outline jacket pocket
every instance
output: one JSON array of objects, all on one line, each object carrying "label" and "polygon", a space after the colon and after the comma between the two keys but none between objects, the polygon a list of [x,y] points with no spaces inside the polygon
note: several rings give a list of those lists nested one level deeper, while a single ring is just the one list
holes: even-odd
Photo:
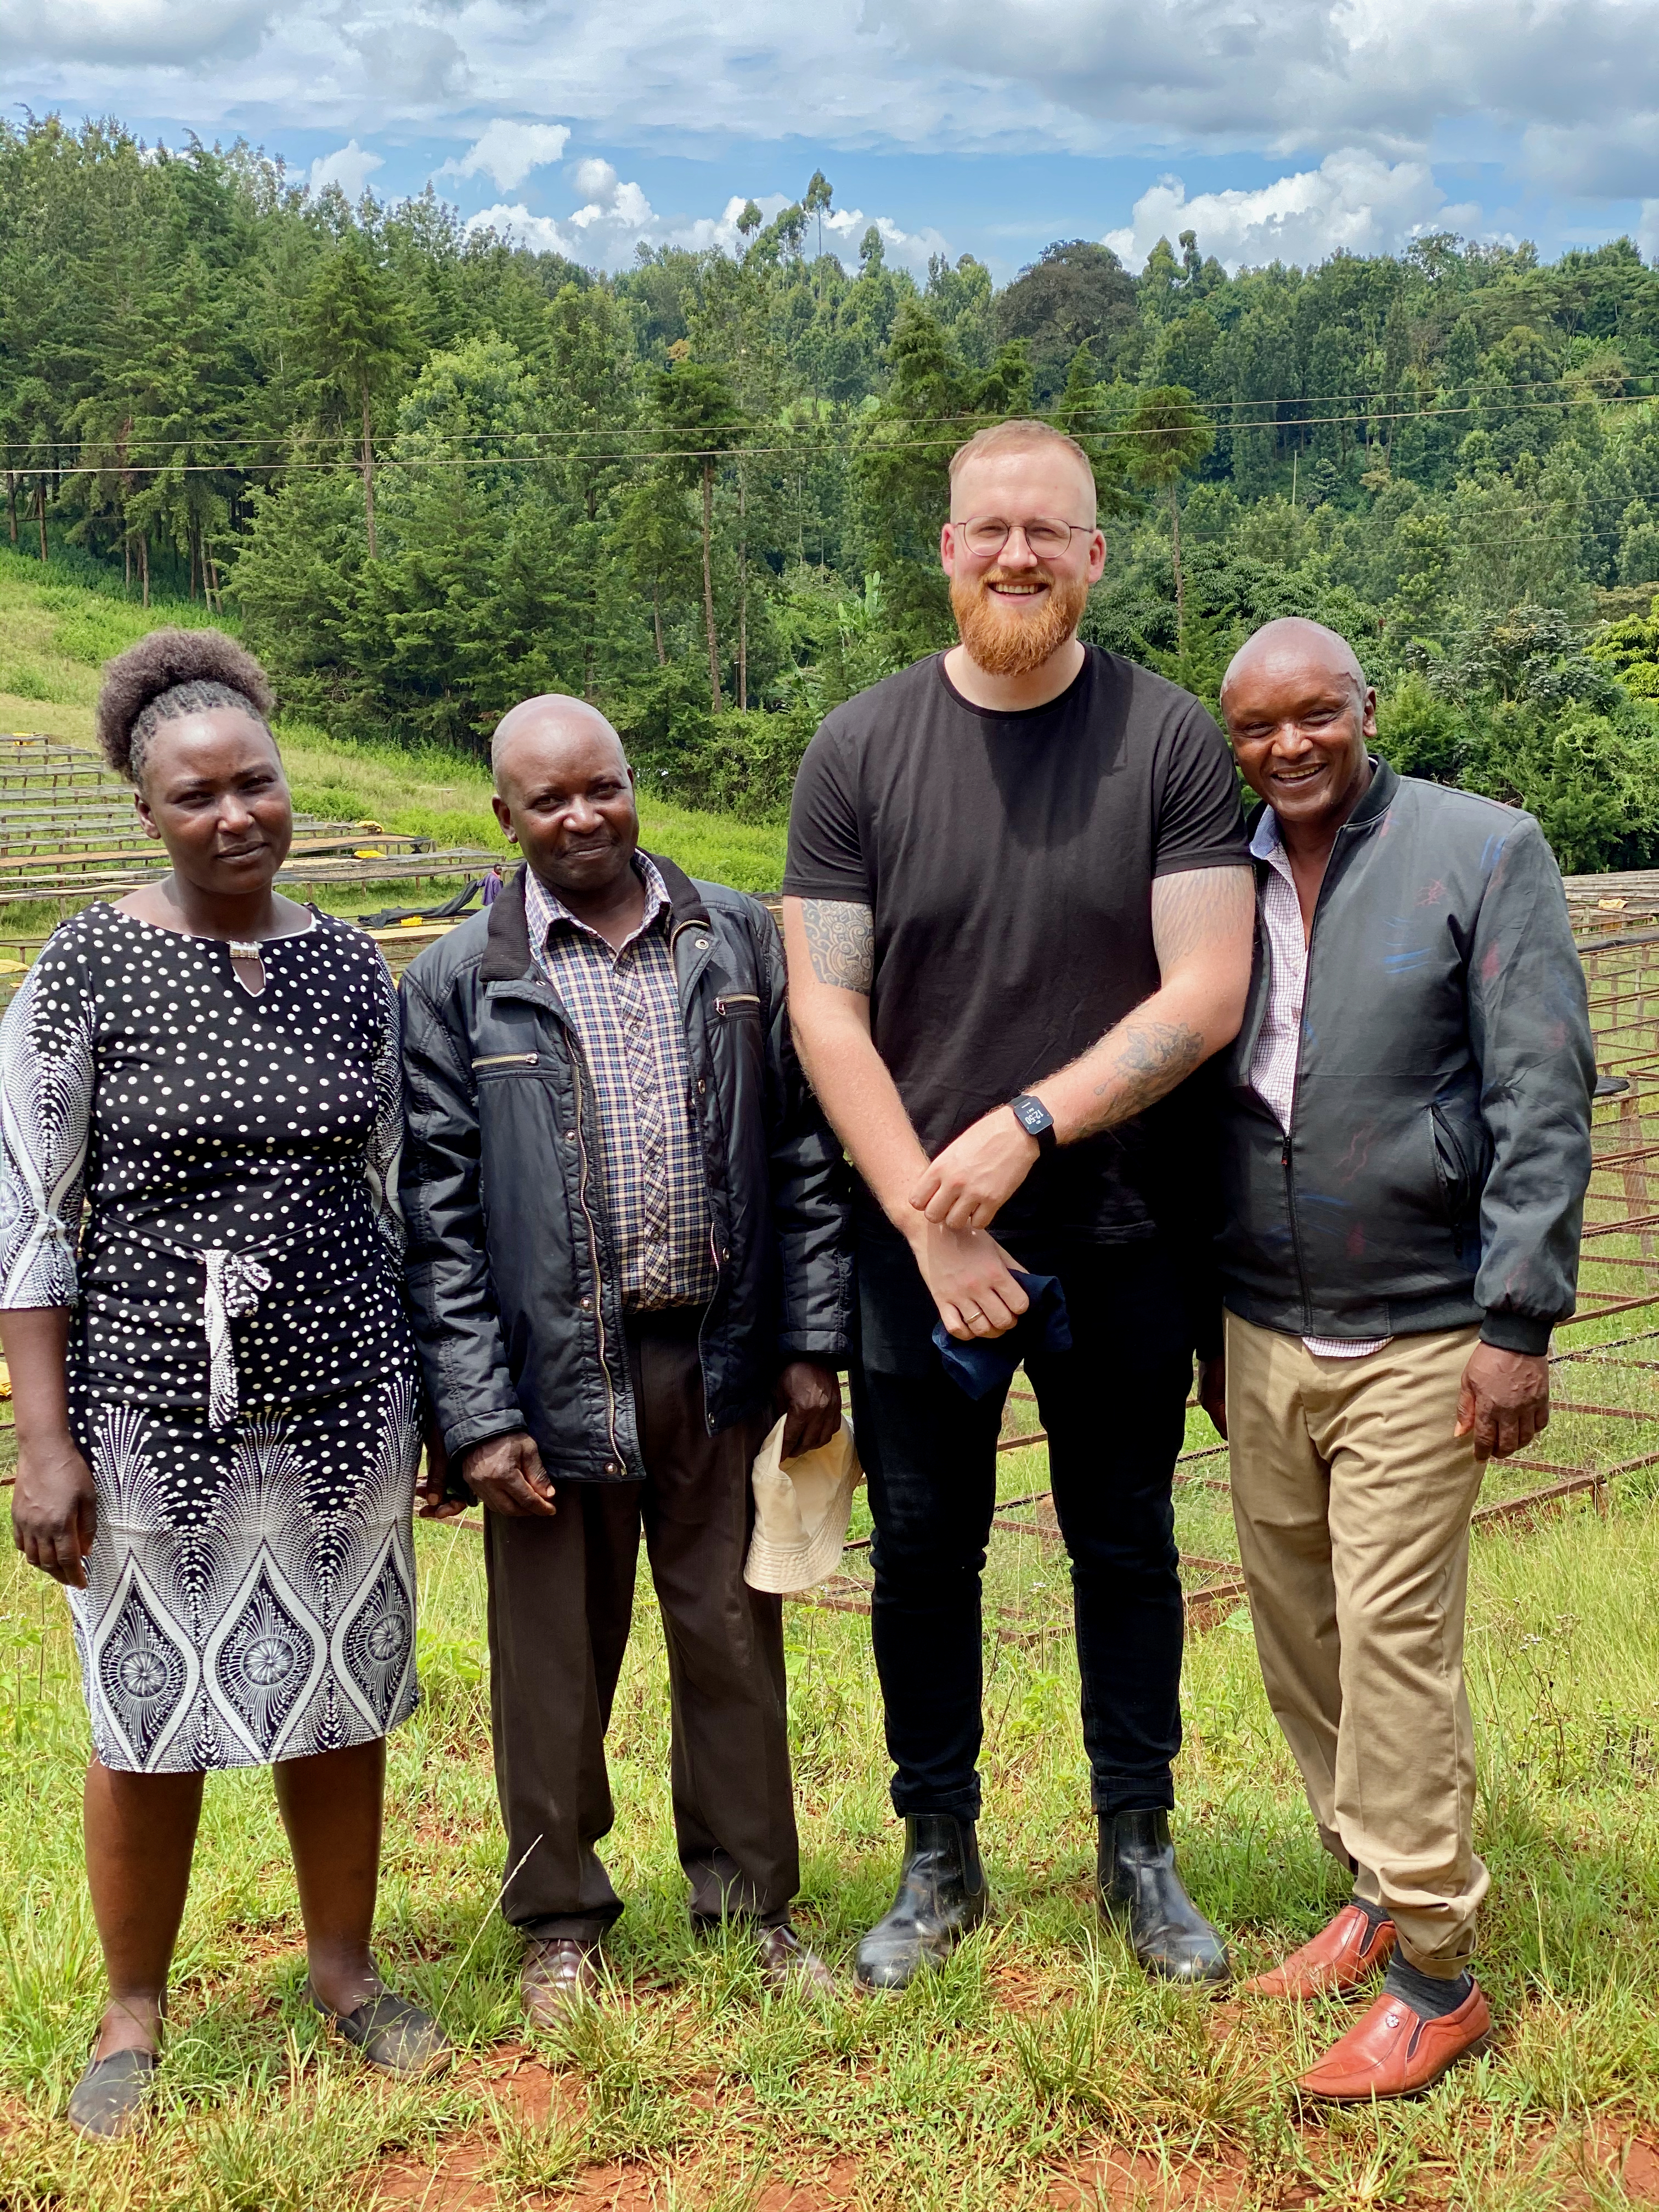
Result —
[{"label": "jacket pocket", "polygon": [[483,1070],[509,1066],[535,1066],[542,1056],[534,1050],[489,1054],[473,1058],[470,1065],[475,1073]]},{"label": "jacket pocket", "polygon": [[1432,1154],[1442,1205],[1449,1222],[1459,1223],[1468,1219],[1475,1211],[1485,1177],[1480,1136],[1462,1120],[1435,1103],[1429,1108]]},{"label": "jacket pocket", "polygon": [[757,993],[728,993],[714,999],[715,1015],[721,1019],[759,1018],[761,1002]]}]

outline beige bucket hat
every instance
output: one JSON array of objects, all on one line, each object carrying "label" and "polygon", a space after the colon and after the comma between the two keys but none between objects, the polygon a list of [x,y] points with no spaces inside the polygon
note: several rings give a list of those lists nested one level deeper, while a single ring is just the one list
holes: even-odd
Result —
[{"label": "beige bucket hat", "polygon": [[744,1576],[750,1587],[773,1594],[791,1594],[813,1587],[836,1572],[846,1541],[854,1490],[863,1477],[850,1426],[844,1419],[836,1436],[828,1444],[787,1461],[781,1458],[784,1422],[780,1419],[763,1442],[751,1471],[757,1516]]}]

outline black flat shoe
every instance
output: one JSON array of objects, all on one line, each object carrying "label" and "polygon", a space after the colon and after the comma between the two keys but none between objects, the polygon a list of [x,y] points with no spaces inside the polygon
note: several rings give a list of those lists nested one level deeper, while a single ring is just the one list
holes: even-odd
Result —
[{"label": "black flat shoe", "polygon": [[1181,1984],[1220,1985],[1230,1978],[1230,1963],[1224,1942],[1188,1897],[1178,1873],[1166,1814],[1163,1810],[1139,1809],[1099,1818],[1098,1882],[1102,1906],[1125,1924],[1137,1960],[1152,1974]]},{"label": "black flat shoe", "polygon": [[381,2070],[404,2077],[421,2077],[451,2063],[455,2052],[432,2017],[415,2004],[385,1990],[346,2014],[337,2013],[311,1993],[312,2004],[343,2039],[357,2048],[367,2063]]},{"label": "black flat shoe", "polygon": [[113,2141],[131,2132],[142,2120],[159,2061],[156,2051],[124,2048],[89,2064],[70,2097],[66,2116],[70,2125],[84,2136]]},{"label": "black flat shoe", "polygon": [[868,1988],[902,1989],[921,1969],[942,1964],[961,1938],[985,1917],[989,1899],[977,1850],[975,1824],[950,1815],[926,1815],[907,1820],[904,1855],[897,1894],[887,1915],[861,1939],[856,1955],[855,1978]]}]

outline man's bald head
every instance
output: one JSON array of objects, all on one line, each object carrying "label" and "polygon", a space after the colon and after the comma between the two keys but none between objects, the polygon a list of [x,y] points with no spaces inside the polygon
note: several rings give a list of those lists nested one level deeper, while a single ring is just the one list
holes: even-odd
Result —
[{"label": "man's bald head", "polygon": [[532,757],[539,769],[574,744],[585,749],[595,744],[610,744],[624,772],[628,765],[622,740],[606,718],[588,702],[568,695],[547,694],[528,698],[512,708],[496,726],[491,738],[491,768],[498,793],[511,760],[522,775],[522,763]]},{"label": "man's bald head", "polygon": [[605,908],[619,895],[627,895],[640,833],[632,775],[621,740],[605,717],[586,702],[562,695],[544,695],[520,703],[504,718],[494,733],[491,750],[495,786],[493,809],[504,832],[519,845],[535,875],[578,915]]},{"label": "man's bald head", "polygon": [[1376,736],[1376,698],[1348,642],[1331,629],[1304,618],[1285,618],[1264,625],[1235,654],[1221,686],[1220,702],[1240,769],[1249,786],[1273,808],[1281,836],[1292,852],[1324,853],[1370,785],[1369,741]]},{"label": "man's bald head", "polygon": [[1236,653],[1222,681],[1221,694],[1223,703],[1236,678],[1260,671],[1318,668],[1346,675],[1360,696],[1368,687],[1358,658],[1346,639],[1329,629],[1310,619],[1292,617],[1271,621],[1255,632]]}]

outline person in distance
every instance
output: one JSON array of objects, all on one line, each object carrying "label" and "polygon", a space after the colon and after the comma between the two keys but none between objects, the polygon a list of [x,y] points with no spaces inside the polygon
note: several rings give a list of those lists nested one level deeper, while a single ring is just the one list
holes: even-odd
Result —
[{"label": "person in distance", "polygon": [[1235,778],[1222,733],[1189,694],[1077,635],[1105,556],[1091,465],[1079,446],[1039,422],[1009,422],[971,438],[953,457],[940,553],[961,640],[834,710],[811,740],[794,789],[784,893],[792,1016],[807,1073],[861,1180],[854,1202],[859,1339],[852,1375],[854,1422],[875,1523],[873,1635],[905,1852],[895,1905],[860,1945],[857,1973],[869,1985],[902,1986],[984,1915],[988,1896],[976,1846],[981,1716],[981,1585],[1006,1378],[975,1401],[950,1378],[931,1332],[983,1346],[1014,1329],[1030,1301],[1016,1273],[1054,1275],[1063,1287],[1073,1349],[1030,1349],[1026,1362],[1048,1435],[1054,1504],[1073,1566],[1085,1735],[1098,1822],[1098,1886],[1148,1971],[1182,1981],[1218,1984],[1228,1974],[1225,1946],[1182,1887],[1170,1836],[1183,1622],[1170,1494],[1195,1351],[1188,1279],[1207,1255],[1181,1220],[1174,1133],[1189,1119],[1193,1092],[1170,1096],[1237,1032],[1249,974],[1251,880]]},{"label": "person in distance", "polygon": [[396,1165],[402,1136],[397,997],[382,957],[364,932],[274,893],[294,826],[264,672],[221,632],[159,630],[108,664],[97,710],[108,762],[134,783],[139,817],[166,848],[172,873],[62,923],[30,971],[0,1027],[0,1328],[15,1392],[19,1459],[12,1519],[18,1547],[69,1591],[94,1744],[85,1792],[86,1865],[111,1990],[90,2065],[71,2096],[68,2117],[85,2134],[116,2136],[137,2122],[157,2068],[169,1966],[186,1895],[205,1771],[269,1764],[298,1875],[313,2003],[371,2063],[398,2074],[424,2073],[449,2055],[433,2021],[384,1985],[369,1948],[380,1853],[386,1737],[416,1703],[412,1505],[419,1448],[418,1378],[402,1304]]},{"label": "person in distance", "polygon": [[1462,1663],[1469,1523],[1486,1461],[1524,1449],[1548,1421],[1550,1332],[1573,1310],[1595,1074],[1583,980],[1557,866],[1535,820],[1482,797],[1400,776],[1374,750],[1376,698],[1346,641],[1310,621],[1285,620],[1261,629],[1232,660],[1220,697],[1241,771],[1261,802],[1251,819],[1260,917],[1249,1008],[1224,1072],[1224,1354],[1201,1369],[1200,1396],[1231,1447],[1232,1501],[1263,1675],[1326,1847],[1353,1876],[1353,1898],[1316,1936],[1249,1986],[1287,1999],[1362,1990],[1386,1968],[1376,2002],[1301,2080],[1309,2095],[1360,2101],[1419,2091],[1485,2039],[1491,2014],[1469,1966],[1487,1874],[1472,1844],[1475,1769]]},{"label": "person in distance", "polygon": [[489,908],[419,955],[404,977],[407,1144],[401,1185],[410,1231],[410,1287],[427,1383],[448,1454],[485,1508],[493,1739],[507,1851],[503,1914],[526,1937],[520,1994],[532,2022],[548,2028],[596,1989],[600,1941],[623,1908],[594,1849],[613,1821],[603,1746],[629,1626],[641,1528],[665,1624],[672,1698],[673,1815],[695,1927],[750,1921],[768,1981],[823,1988],[830,1978],[789,1925],[799,1869],[788,1752],[781,1600],[744,1584],[752,1459],[778,1412],[787,1455],[818,1447],[836,1434],[848,1328],[843,1167],[793,1059],[776,926],[762,903],[640,851],[633,775],[610,723],[579,699],[546,695],[514,707],[494,732],[495,811],[526,860]]}]

